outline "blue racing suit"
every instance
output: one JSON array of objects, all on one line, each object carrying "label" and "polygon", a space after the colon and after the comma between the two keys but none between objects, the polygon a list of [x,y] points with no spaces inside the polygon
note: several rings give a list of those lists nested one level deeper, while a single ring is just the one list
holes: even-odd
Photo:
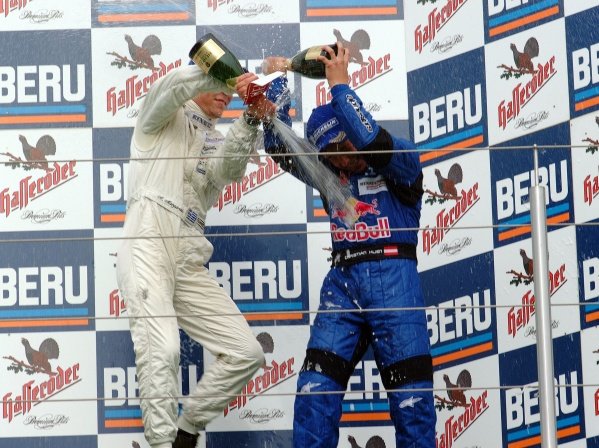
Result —
[{"label": "blue racing suit", "polygon": [[[432,363],[424,309],[396,311],[401,307],[424,307],[424,301],[417,271],[416,250],[422,192],[422,175],[418,153],[401,150],[416,148],[411,142],[392,136],[377,124],[354,91],[348,85],[336,85],[331,90],[333,111],[347,137],[359,151],[390,151],[363,155],[369,167],[365,172],[350,174],[347,179],[357,203],[356,210],[360,217],[351,230],[346,227],[337,209],[329,208],[323,196],[330,219],[333,249],[333,264],[321,287],[319,310],[347,310],[352,312],[318,313],[313,324],[304,362],[298,380],[294,412],[294,448],[337,447],[339,436],[338,426],[342,415],[343,393],[321,394],[317,392],[344,392],[355,367],[370,344],[386,390],[399,390],[388,394],[390,415],[396,430],[396,447],[435,447],[435,414],[432,390]],[[309,185],[310,177],[292,157],[276,157],[281,167]],[[269,154],[285,154],[287,150],[272,128],[267,127],[265,133],[265,149]],[[266,96],[275,101],[286,87],[286,79],[281,78],[273,83]],[[290,125],[287,104],[279,109],[278,117]]]}]

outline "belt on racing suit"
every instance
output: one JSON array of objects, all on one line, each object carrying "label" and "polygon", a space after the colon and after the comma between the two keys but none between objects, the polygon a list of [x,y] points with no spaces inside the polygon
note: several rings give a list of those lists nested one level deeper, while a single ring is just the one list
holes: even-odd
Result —
[{"label": "belt on racing suit", "polygon": [[192,208],[185,208],[168,198],[160,194],[150,190],[144,190],[139,195],[147,198],[155,202],[170,212],[176,215],[185,223],[191,227],[203,233],[205,224],[196,210]]},{"label": "belt on racing suit", "polygon": [[417,260],[416,249],[416,245],[403,243],[392,243],[388,244],[381,244],[355,247],[334,251],[332,253],[332,267],[344,266],[348,266],[365,261],[372,261],[393,258],[400,258]]}]

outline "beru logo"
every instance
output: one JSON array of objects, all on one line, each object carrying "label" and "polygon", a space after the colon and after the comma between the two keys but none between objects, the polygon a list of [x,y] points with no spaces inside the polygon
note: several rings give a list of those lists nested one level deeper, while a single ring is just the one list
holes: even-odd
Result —
[{"label": "beru logo", "polygon": [[[209,271],[231,297],[235,300],[290,299],[300,298],[302,291],[302,273],[301,260],[280,260],[276,261],[264,260],[262,261],[240,261],[224,262],[210,261],[209,266]],[[289,273],[291,273],[291,279],[289,280]]]},{"label": "beru logo", "polygon": [[[262,367],[262,371],[258,371],[248,382],[243,388],[240,395],[231,400],[222,413],[226,416],[236,409],[241,410],[250,401],[256,396],[274,388],[283,382],[293,377],[297,374],[295,367],[295,356],[269,361]],[[274,351],[274,341],[271,335],[267,331],[257,335],[256,338],[260,344],[265,354],[272,354]]]},{"label": "beru logo", "polygon": [[27,104],[55,103],[66,102],[81,102],[86,98],[85,81],[86,69],[84,64],[69,65],[65,64],[60,66],[56,65],[28,65],[14,67],[8,66],[0,66],[0,104],[10,104],[14,103]]},{"label": "beru logo", "polygon": [[[499,67],[504,70],[500,76],[503,79],[508,80],[512,78],[518,79],[525,76],[526,81],[520,82],[513,87],[510,100],[502,100],[499,104],[497,109],[498,119],[498,125],[501,129],[505,129],[508,123],[518,117],[524,108],[558,72],[555,65],[556,57],[552,55],[548,60],[543,63],[537,63],[536,68],[533,61],[539,54],[539,45],[536,38],[532,37],[527,40],[522,51],[519,51],[515,44],[510,44],[510,48],[512,52],[515,66],[503,64]],[[527,75],[531,75],[529,79]]]},{"label": "beru logo", "polygon": [[88,288],[88,268],[85,264],[78,266],[53,266],[10,268],[0,268],[0,307],[23,306],[45,306],[74,305],[86,303],[89,299]]},{"label": "beru logo", "polygon": [[574,116],[586,113],[590,110],[596,109],[599,99],[597,88],[599,84],[599,43],[595,32],[597,19],[599,15],[599,10],[594,8],[583,14],[577,14],[566,19],[567,26],[569,37],[566,42],[570,56],[569,66],[571,74],[570,78],[571,86],[571,109]]},{"label": "beru logo", "polygon": [[[532,170],[516,174],[511,178],[500,179],[496,183],[496,196],[497,216],[498,220],[503,220],[513,216],[530,212],[530,204],[528,201],[528,188],[533,185],[534,171]],[[545,187],[547,192],[546,200],[546,204],[557,203],[566,200],[569,194],[568,179],[568,161],[564,159],[558,162],[539,167],[539,181],[538,185]]]},{"label": "beru logo", "polygon": [[127,201],[127,184],[129,163],[125,162],[121,164],[117,163],[102,163],[99,167],[100,191],[100,202],[106,202]]},{"label": "beru logo", "polygon": [[439,137],[479,123],[483,117],[482,84],[477,84],[471,87],[467,87],[462,91],[455,91],[423,103],[417,104],[412,108],[414,138],[416,144],[429,139]]},{"label": "beru logo", "polygon": [[442,302],[436,307],[426,308],[427,324],[430,344],[433,346],[463,338],[489,330],[492,325],[492,314],[484,308],[492,306],[491,297],[491,290],[485,289],[481,292],[475,292],[471,295],[467,295]]},{"label": "beru logo", "polygon": [[[534,382],[521,387],[507,389],[501,392],[505,395],[506,419],[506,426],[508,430],[518,428],[526,425],[535,424],[540,422],[540,414],[538,382]],[[554,380],[556,385],[555,390],[555,405],[556,417],[575,413],[579,409],[578,394],[574,388],[564,386],[579,384],[579,373],[575,370],[561,374]]]},{"label": "beru logo", "polygon": [[588,301],[599,298],[599,258],[596,257],[582,260],[582,275],[584,300]]},{"label": "beru logo", "polygon": [[455,15],[458,11],[468,0],[446,0],[445,4],[439,8],[435,8],[431,10],[427,17],[427,22],[424,26],[419,24],[414,31],[414,52],[422,53],[424,47],[435,40],[438,31],[446,25]]},{"label": "beru logo", "polygon": [[73,160],[68,162],[50,162],[46,157],[56,155],[56,143],[50,135],[42,135],[34,146],[30,144],[24,135],[19,135],[21,150],[24,158],[9,152],[5,152],[0,155],[8,157],[8,161],[1,163],[14,169],[20,168],[26,171],[33,171],[33,173],[21,179],[17,185],[0,189],[0,215],[7,217],[16,210],[22,210],[28,206],[30,202],[52,191],[78,176],[75,169],[77,161]]},{"label": "beru logo", "polygon": [[438,168],[434,171],[437,181],[438,192],[427,188],[424,192],[428,195],[424,203],[431,205],[438,203],[443,204],[448,201],[454,201],[450,207],[444,207],[437,213],[436,220],[436,227],[432,229],[427,225],[422,234],[423,253],[429,255],[432,249],[443,241],[446,235],[455,225],[460,220],[469,212],[480,199],[478,193],[479,183],[477,182],[467,190],[462,189],[459,194],[456,185],[460,184],[463,179],[463,172],[461,167],[458,163],[454,163],[445,176]]},{"label": "beru logo", "polygon": [[37,349],[33,347],[28,339],[22,337],[21,341],[24,347],[25,358],[21,359],[14,356],[4,356],[3,358],[9,360],[11,364],[7,367],[7,371],[12,371],[17,375],[23,372],[29,375],[35,375],[35,379],[24,382],[20,390],[4,393],[2,397],[2,419],[10,423],[15,417],[27,415],[33,407],[53,397],[82,380],[80,376],[80,363],[75,363],[67,367],[63,367],[59,365],[53,366],[50,361],[58,359],[60,352],[59,346],[55,339],[47,338],[42,341]]},{"label": "beru logo", "polygon": [[452,411],[450,416],[445,420],[442,431],[436,433],[436,446],[448,448],[452,447],[457,439],[471,427],[481,415],[490,408],[488,400],[488,391],[474,391],[470,397],[468,389],[472,387],[472,378],[470,372],[464,369],[460,372],[455,380],[450,379],[449,375],[445,374],[443,378],[446,388],[446,397],[435,395],[435,408],[439,411],[445,409]]},{"label": "beru logo", "polygon": [[[364,29],[359,29],[352,33],[350,39],[345,39],[336,28],[333,32],[336,40],[342,43],[345,48],[349,51],[349,62],[357,64],[360,68],[349,72],[349,86],[355,90],[364,85],[384,75],[392,70],[391,59],[391,53],[386,53],[376,58],[372,56],[365,57],[362,52],[370,48],[371,42],[369,34]],[[330,91],[327,90],[325,81],[321,81],[316,84],[315,93],[316,105],[319,106],[329,103],[332,97]]]},{"label": "beru logo", "polygon": [[[347,389],[342,406],[342,412],[341,425],[346,426],[351,426],[358,422],[388,421],[390,419],[389,412],[389,405],[386,392],[382,380],[381,375],[369,349],[366,354],[364,359],[357,363],[353,372],[349,379]],[[382,412],[372,414],[364,411],[365,408],[370,409],[376,408]]]}]

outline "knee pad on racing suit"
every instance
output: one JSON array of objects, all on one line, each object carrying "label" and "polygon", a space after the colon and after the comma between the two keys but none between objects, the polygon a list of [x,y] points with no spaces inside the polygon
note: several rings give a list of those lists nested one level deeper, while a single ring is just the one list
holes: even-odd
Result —
[{"label": "knee pad on racing suit", "polygon": [[433,379],[432,360],[429,354],[416,356],[399,361],[381,370],[381,378],[386,390],[399,390],[403,392],[394,392],[388,393],[391,417],[396,430],[396,443],[397,447],[416,448],[435,448],[435,428],[436,418],[432,393]]},{"label": "knee pad on racing suit", "polygon": [[[348,381],[354,369],[354,364],[332,353],[316,349],[308,349],[304,363],[299,375],[297,386],[298,394],[295,399],[294,412],[293,439],[293,447],[298,448],[309,447],[313,448],[337,446],[339,435],[338,429],[342,411],[343,393],[346,389]],[[341,392],[339,393],[322,393],[324,392]]]}]

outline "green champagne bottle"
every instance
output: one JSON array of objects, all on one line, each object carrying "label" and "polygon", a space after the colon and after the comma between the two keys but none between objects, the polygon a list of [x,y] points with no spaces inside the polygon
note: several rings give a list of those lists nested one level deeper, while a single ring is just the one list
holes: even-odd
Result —
[{"label": "green champagne bottle", "polygon": [[[330,58],[328,53],[322,49],[322,46],[313,46],[299,52],[287,61],[287,69],[296,72],[301,75],[309,78],[318,79],[322,79],[326,78],[324,63],[316,59],[320,55]],[[338,49],[336,44],[329,45],[334,51],[335,54],[337,54]]]},{"label": "green champagne bottle", "polygon": [[239,76],[245,72],[239,61],[229,49],[224,45],[211,33],[208,33],[200,38],[192,48],[189,53],[189,57],[207,74],[227,84],[233,88],[235,84],[235,78]]}]

